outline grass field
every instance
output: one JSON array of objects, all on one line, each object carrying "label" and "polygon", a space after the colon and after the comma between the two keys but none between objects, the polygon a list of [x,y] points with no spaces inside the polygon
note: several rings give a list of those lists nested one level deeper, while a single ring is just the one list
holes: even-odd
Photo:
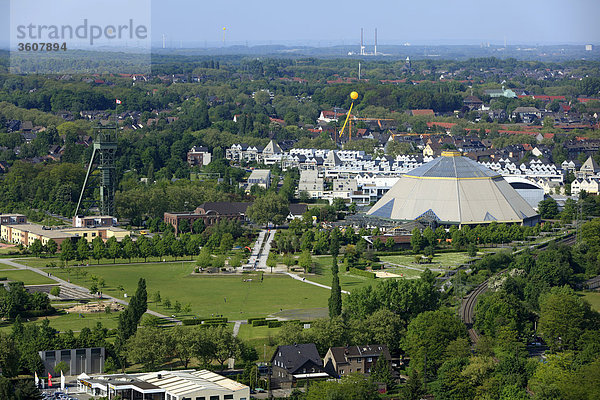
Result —
[{"label": "grass field", "polygon": [[[399,267],[396,267],[392,268],[386,268],[384,271],[399,275],[400,275],[404,278],[411,279],[419,278],[421,276],[422,272],[421,270],[417,270],[406,268]],[[423,267],[424,271],[425,267]]]},{"label": "grass field", "polygon": [[247,324],[241,324],[238,336],[242,340],[256,349],[259,355],[259,362],[265,362],[269,360],[276,348],[276,337],[281,328],[269,328],[266,326],[253,327]]},{"label": "grass field", "polygon": [[[12,281],[22,281],[26,285],[52,284],[57,282],[51,279],[41,275],[35,272],[26,270],[12,270],[8,271],[1,271],[0,274],[1,277],[5,277]],[[1,266],[5,264],[0,264]]]},{"label": "grass field", "polygon": [[591,304],[592,308],[593,309],[599,312],[600,312],[600,292],[576,292],[580,295]]},{"label": "grass field", "polygon": [[[43,319],[47,318],[50,322],[51,327],[62,332],[72,329],[75,333],[86,327],[92,329],[100,321],[105,328],[113,329],[117,327],[119,312],[114,312],[110,314],[100,313],[81,314],[84,316],[80,317],[77,313],[64,314],[37,318],[29,318],[29,322],[25,321],[25,323],[41,323]],[[11,329],[11,325],[0,328],[0,331],[9,332]]]},{"label": "grass field", "polygon": [[[331,286],[332,280],[331,266],[332,266],[332,256],[319,256],[317,257],[313,257],[313,261],[315,264],[315,274],[299,274],[308,280],[329,286]],[[355,288],[373,284],[373,280],[368,278],[349,274],[344,271],[342,265],[340,265],[338,260],[340,285],[341,285],[342,289],[350,291]]]},{"label": "grass field", "polygon": [[422,264],[420,265],[415,262],[415,255],[380,256],[381,261],[384,261],[396,264],[403,265],[436,268],[445,268],[457,266],[469,261],[470,257],[464,252],[457,253],[443,253],[435,255],[431,263],[427,264]]},{"label": "grass field", "polygon": [[[167,315],[176,314],[172,308],[168,309],[161,304],[150,302],[153,292],[160,291],[163,302],[167,298],[173,303],[178,300],[182,305],[190,304],[192,313],[200,317],[208,317],[221,314],[233,320],[267,315],[285,309],[300,309],[326,306],[329,292],[325,289],[303,283],[285,276],[276,276],[265,275],[262,284],[257,276],[243,275],[206,275],[192,276],[193,265],[186,263],[147,263],[149,264],[106,266],[92,266],[84,268],[88,273],[86,277],[61,269],[51,269],[53,274],[62,278],[70,278],[72,282],[89,288],[92,283],[91,277],[95,275],[104,279],[107,286],[102,292],[123,299],[125,293],[132,295],[135,291],[139,278],[145,278],[149,295],[149,308]],[[117,290],[119,285],[123,285],[124,291]],[[253,278],[253,282],[243,282],[249,278]]]}]

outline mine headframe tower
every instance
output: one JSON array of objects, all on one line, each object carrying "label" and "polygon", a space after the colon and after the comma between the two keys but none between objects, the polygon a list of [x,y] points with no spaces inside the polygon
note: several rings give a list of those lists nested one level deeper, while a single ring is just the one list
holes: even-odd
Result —
[{"label": "mine headframe tower", "polygon": [[85,215],[89,214],[91,208],[97,207],[101,215],[109,216],[113,216],[115,211],[115,204],[114,199],[116,186],[115,160],[117,148],[117,127],[116,126],[104,126],[96,128],[97,134],[93,144],[93,152],[90,160],[82,189],[80,195],[75,215]]}]

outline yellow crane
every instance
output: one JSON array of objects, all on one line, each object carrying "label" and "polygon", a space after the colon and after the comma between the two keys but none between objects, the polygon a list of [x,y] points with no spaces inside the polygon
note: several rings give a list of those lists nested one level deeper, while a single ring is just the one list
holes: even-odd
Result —
[{"label": "yellow crane", "polygon": [[[339,133],[339,134],[340,139],[343,135],[346,126],[349,120],[350,115],[352,110],[354,101],[358,98],[358,94],[356,91],[352,91],[354,92],[351,92],[350,96],[352,100],[351,106],[347,114],[347,116],[344,123],[342,128]],[[349,140],[351,140],[351,123],[350,126],[350,133]]]}]

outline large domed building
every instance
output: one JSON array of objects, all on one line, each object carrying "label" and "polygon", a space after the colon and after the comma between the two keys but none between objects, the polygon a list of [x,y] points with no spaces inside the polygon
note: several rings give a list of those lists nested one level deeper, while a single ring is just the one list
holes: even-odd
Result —
[{"label": "large domed building", "polygon": [[459,151],[447,151],[437,158],[407,173],[368,211],[368,215],[388,219],[407,221],[417,220],[434,221],[441,225],[450,225],[481,224],[494,222],[503,223],[516,223],[534,226],[540,218],[530,205],[499,174],[468,158],[462,157]]}]

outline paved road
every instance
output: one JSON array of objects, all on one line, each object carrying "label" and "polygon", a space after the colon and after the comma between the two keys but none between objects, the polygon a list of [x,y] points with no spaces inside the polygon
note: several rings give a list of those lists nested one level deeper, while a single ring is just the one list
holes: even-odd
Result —
[{"label": "paved road", "polygon": [[[41,270],[37,268],[27,266],[14,261],[16,259],[0,259],[0,263],[12,266],[22,270],[29,270],[60,283],[62,286],[87,293],[90,291],[87,288],[68,282],[53,275],[48,276],[48,273]],[[172,323],[177,324],[181,324],[181,321],[175,318],[161,314],[157,312],[151,310],[147,310],[146,313],[166,320]],[[127,307],[129,303],[127,301],[110,296],[103,293],[102,295],[103,299],[107,299],[123,305]]]}]

